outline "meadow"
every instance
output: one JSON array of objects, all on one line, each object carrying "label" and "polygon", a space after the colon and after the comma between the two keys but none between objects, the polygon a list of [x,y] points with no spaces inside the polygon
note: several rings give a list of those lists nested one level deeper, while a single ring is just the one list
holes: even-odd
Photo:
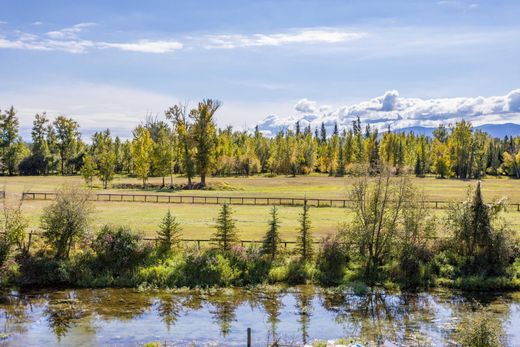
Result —
[{"label": "meadow", "polygon": [[[148,188],[144,193],[157,194],[224,196],[268,197],[320,198],[343,199],[348,197],[350,187],[356,178],[350,177],[331,177],[322,175],[291,177],[286,176],[216,177],[208,178],[209,190],[190,190],[164,191]],[[182,224],[184,238],[203,239],[209,238],[213,232],[214,221],[218,212],[218,206],[212,205],[167,204],[119,202],[95,202],[92,224],[95,229],[107,224],[130,226],[134,230],[144,232],[147,237],[154,237],[161,219],[169,208]],[[40,192],[52,192],[64,185],[80,185],[87,188],[82,178],[78,176],[15,176],[0,178],[0,184],[6,192],[6,200],[8,204],[17,203],[23,191]],[[468,187],[475,185],[476,180],[468,181],[449,179],[437,179],[433,177],[417,178],[413,176],[412,181],[424,194],[426,200],[461,201],[465,199]],[[234,216],[236,220],[240,238],[246,240],[260,240],[266,231],[269,206],[233,206]],[[317,239],[334,232],[344,223],[348,223],[352,216],[350,209],[321,207],[311,209],[313,233]],[[520,180],[493,177],[482,179],[482,188],[486,202],[505,197],[510,202],[520,202]],[[295,239],[298,226],[298,217],[302,207],[279,206],[281,224],[280,235],[283,240],[291,241]],[[104,191],[98,181],[94,183],[93,192],[143,193],[144,190],[128,186],[140,184],[134,177],[117,176],[112,183],[112,187]],[[44,207],[50,204],[50,201],[35,201],[25,200],[23,204],[23,209],[30,221],[30,229],[37,230]],[[504,214],[508,224],[520,233],[520,212],[511,209]],[[176,185],[185,183],[185,178],[177,176],[173,178]],[[157,177],[149,179],[151,184],[159,184],[163,179]],[[442,210],[432,211],[441,218],[446,213]],[[112,188],[122,186],[127,188]]]}]

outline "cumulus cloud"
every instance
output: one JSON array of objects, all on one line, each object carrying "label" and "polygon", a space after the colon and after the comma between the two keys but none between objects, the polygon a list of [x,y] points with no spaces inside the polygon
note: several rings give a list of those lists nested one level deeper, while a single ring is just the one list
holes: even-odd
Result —
[{"label": "cumulus cloud", "polygon": [[337,43],[354,40],[364,37],[367,33],[359,32],[354,32],[336,29],[301,29],[301,30],[283,33],[242,35],[212,35],[206,36],[207,43],[206,48],[211,49],[215,48],[228,49],[246,47],[269,46],[278,46],[292,44],[315,44],[324,43],[328,44]]},{"label": "cumulus cloud", "polygon": [[382,101],[382,105],[381,110],[384,111],[393,111],[396,104],[397,99],[399,95],[398,91],[394,90],[390,91],[387,91],[383,96]]},{"label": "cumulus cloud", "polygon": [[[426,99],[401,97],[396,90],[387,91],[381,96],[354,104],[334,108],[320,106],[306,99],[301,99],[294,107],[295,115],[287,117],[280,117],[272,116],[259,123],[259,127],[267,133],[274,133],[283,128],[292,128],[297,120],[313,127],[319,127],[323,121],[330,129],[336,123],[343,128],[351,126],[353,120],[359,117],[361,121],[383,130],[388,126],[395,129],[417,126],[434,127],[441,123],[448,124],[464,119],[471,121],[475,125],[512,122],[520,123],[520,89],[516,89],[503,96],[481,97],[483,96]],[[301,113],[308,114],[302,118]]]},{"label": "cumulus cloud", "polygon": [[507,96],[507,110],[510,112],[520,112],[520,89],[518,89],[511,91]]},{"label": "cumulus cloud", "polygon": [[311,101],[305,98],[299,100],[294,107],[294,108],[297,112],[304,113],[315,113],[317,110],[316,103],[315,101]]}]

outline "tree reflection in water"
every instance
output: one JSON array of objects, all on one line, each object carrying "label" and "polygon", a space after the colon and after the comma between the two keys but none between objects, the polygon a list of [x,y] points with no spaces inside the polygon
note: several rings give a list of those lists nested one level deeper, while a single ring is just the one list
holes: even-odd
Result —
[{"label": "tree reflection in water", "polygon": [[312,305],[313,299],[315,294],[314,287],[310,286],[301,286],[295,296],[296,298],[296,304],[297,312],[299,317],[298,322],[300,325],[300,329],[302,336],[302,341],[305,345],[307,343],[309,336],[308,330],[311,316],[312,314]]},{"label": "tree reflection in water", "polygon": [[168,333],[170,329],[175,323],[183,310],[183,304],[182,299],[180,295],[168,295],[163,294],[158,296],[156,306],[158,315],[162,318],[160,319],[165,323]]},{"label": "tree reflection in water", "polygon": [[274,343],[278,340],[277,329],[277,325],[280,321],[279,317],[284,306],[282,300],[282,296],[286,294],[274,288],[263,291],[260,291],[255,294],[267,315],[267,320],[269,324],[269,331],[268,342]]},{"label": "tree reflection in water", "polygon": [[67,292],[65,293],[59,292],[57,296],[50,297],[47,305],[42,314],[47,318],[49,328],[60,342],[61,338],[66,335],[70,328],[75,325],[77,320],[84,317],[88,314],[82,302],[77,299],[74,292]]},{"label": "tree reflection in water", "polygon": [[382,343],[386,340],[398,341],[404,343],[410,343],[419,344],[427,342],[419,330],[420,323],[431,319],[435,315],[429,295],[413,294],[409,295],[405,294],[393,295],[377,290],[368,294],[358,295],[337,290],[324,291],[321,298],[324,308],[335,313],[335,321],[339,324],[344,326],[346,336],[357,336],[367,341],[373,341],[377,343]]},{"label": "tree reflection in water", "polygon": [[210,310],[210,314],[212,314],[214,321],[219,325],[222,336],[226,337],[231,330],[232,322],[236,321],[236,310],[247,298],[244,291],[240,290],[225,289],[223,290],[218,290],[215,295],[210,295],[207,300],[212,306],[214,310]]}]

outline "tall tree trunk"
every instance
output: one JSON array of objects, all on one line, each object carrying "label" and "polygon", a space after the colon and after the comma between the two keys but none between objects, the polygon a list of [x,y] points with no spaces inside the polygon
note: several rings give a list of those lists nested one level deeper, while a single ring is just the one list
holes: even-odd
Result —
[{"label": "tall tree trunk", "polygon": [[200,182],[202,187],[203,185],[203,188],[206,184],[206,174],[205,172],[201,172],[201,180]]}]

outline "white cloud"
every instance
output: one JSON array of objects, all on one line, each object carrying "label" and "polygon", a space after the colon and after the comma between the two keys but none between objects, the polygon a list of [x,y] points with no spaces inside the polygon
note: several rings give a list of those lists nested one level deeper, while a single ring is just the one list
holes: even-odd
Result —
[{"label": "white cloud", "polygon": [[294,108],[297,112],[304,113],[313,113],[317,112],[316,102],[315,101],[311,101],[305,98],[299,100],[294,107]]},{"label": "white cloud", "polygon": [[206,36],[207,43],[206,48],[210,49],[215,48],[230,49],[244,47],[269,46],[278,46],[292,44],[318,44],[322,43],[329,44],[337,43],[354,40],[364,37],[367,33],[359,32],[354,32],[337,29],[303,29],[301,30],[284,33],[263,34],[241,35],[210,35]]},{"label": "white cloud", "polygon": [[79,23],[74,25],[70,27],[64,28],[60,30],[47,32],[46,35],[52,39],[74,39],[78,36],[76,35],[81,32],[86,28],[97,25],[95,24],[97,23],[88,22],[86,23]]},{"label": "white cloud", "polygon": [[39,26],[43,24],[43,22],[39,21],[35,21],[32,23],[31,24],[35,26]]},{"label": "white cloud", "polygon": [[382,103],[381,110],[384,111],[390,111],[394,110],[395,104],[396,106],[397,99],[399,95],[398,91],[394,90],[390,91],[388,91],[383,95],[381,105]]},{"label": "white cloud", "polygon": [[153,41],[143,40],[133,43],[99,43],[99,47],[115,48],[120,50],[127,51],[147,53],[166,53],[175,51],[183,48],[183,44],[177,41]]},{"label": "white cloud", "polygon": [[[109,128],[113,134],[125,138],[131,138],[133,129],[143,121],[148,114],[157,115],[163,120],[164,111],[169,107],[179,102],[186,102],[186,99],[160,93],[147,91],[139,89],[100,84],[82,83],[62,83],[56,84],[33,86],[18,90],[6,89],[0,91],[0,109],[4,110],[13,104],[17,111],[20,121],[22,135],[25,139],[30,140],[30,130],[35,114],[45,112],[52,119],[59,115],[64,115],[72,118],[79,122],[83,138],[88,140],[93,132]],[[290,112],[293,104],[281,102],[239,102],[231,100],[225,100],[216,115],[217,123],[222,127],[230,125],[240,129],[246,129],[274,109],[284,112]],[[196,100],[192,100],[189,106],[194,106]]]},{"label": "white cloud", "polygon": [[[389,125],[394,129],[416,126],[434,127],[441,123],[448,124],[464,119],[471,121],[475,125],[511,122],[520,123],[520,89],[516,89],[503,96],[479,97],[462,97],[425,99],[401,97],[396,90],[387,91],[384,95],[355,104],[342,106],[335,109],[320,107],[314,102],[303,99],[296,104],[294,110],[296,116],[283,117],[271,116],[259,123],[259,127],[267,133],[273,133],[283,128],[291,128],[298,120],[305,126],[309,124],[313,127],[319,127],[322,121],[331,128],[336,122],[342,127],[350,127],[352,121],[359,117],[362,122],[370,124],[380,129],[384,129]],[[312,113],[301,117],[302,109],[305,109],[304,113]],[[310,102],[311,106],[305,108]]]},{"label": "white cloud", "polygon": [[474,9],[478,8],[478,4],[474,3],[468,3],[464,1],[452,0],[441,0],[436,2],[436,4],[440,6],[444,6],[456,8],[466,9],[466,8],[470,9]]},{"label": "white cloud", "polygon": [[510,112],[520,112],[520,89],[518,89],[511,91],[507,96],[507,110]]}]

